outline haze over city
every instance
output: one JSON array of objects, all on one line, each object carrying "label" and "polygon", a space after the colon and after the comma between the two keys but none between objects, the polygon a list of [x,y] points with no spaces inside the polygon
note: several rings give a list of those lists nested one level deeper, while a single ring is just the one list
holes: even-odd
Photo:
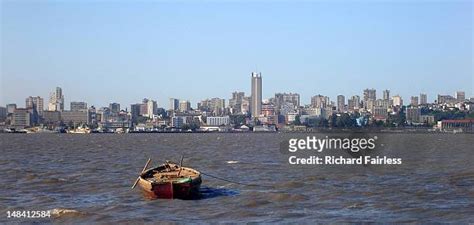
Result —
[{"label": "haze over city", "polygon": [[464,90],[467,98],[473,96],[473,1],[439,2],[323,2],[209,2],[201,3],[179,2],[105,2],[1,1],[1,105],[15,102],[21,105],[27,96],[40,96],[47,99],[52,89],[59,85],[64,90],[66,107],[72,101],[84,101],[91,105],[103,106],[117,101],[125,106],[141,101],[144,97],[156,99],[160,107],[168,108],[169,98],[188,99],[195,105],[199,100],[215,97],[230,99],[232,91],[243,91],[250,95],[250,72],[261,71],[263,79],[263,98],[268,99],[278,92],[299,92],[302,104],[309,104],[311,96],[319,94],[327,95],[334,101],[339,93],[346,96],[361,95],[364,88],[375,88],[380,98],[384,89],[390,89],[393,96],[399,94],[405,99],[427,92],[430,103],[439,94],[454,95],[455,91]]}]

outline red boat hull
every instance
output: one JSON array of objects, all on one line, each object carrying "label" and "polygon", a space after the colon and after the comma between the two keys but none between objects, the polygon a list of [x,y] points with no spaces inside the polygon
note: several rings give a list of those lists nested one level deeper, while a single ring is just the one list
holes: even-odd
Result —
[{"label": "red boat hull", "polygon": [[154,184],[149,183],[145,180],[140,180],[139,184],[144,192],[144,195],[148,198],[155,199],[159,198],[160,199],[194,199],[199,198],[200,192],[201,178],[195,179],[190,182],[182,183],[158,183],[160,184],[152,183]]}]

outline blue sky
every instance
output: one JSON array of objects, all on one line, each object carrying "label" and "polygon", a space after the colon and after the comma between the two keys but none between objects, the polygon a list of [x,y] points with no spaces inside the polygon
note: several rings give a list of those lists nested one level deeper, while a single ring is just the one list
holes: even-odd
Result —
[{"label": "blue sky", "polygon": [[454,95],[455,90],[465,90],[467,96],[473,96],[474,85],[473,50],[473,1],[286,1],[230,1],[226,2],[202,1],[85,1],[1,1],[1,105],[14,102],[23,107],[26,96],[38,95],[48,99],[49,92],[57,86],[63,87],[68,109],[70,101],[87,101],[89,105],[104,106],[111,102],[120,102],[124,107],[145,97],[158,100],[159,106],[167,108],[169,97],[192,100],[193,107],[199,100],[213,97],[230,98],[232,92],[238,90],[250,94],[250,73],[256,69],[263,74],[263,98],[269,98],[276,92],[300,92],[302,103],[309,103],[311,96],[318,94],[329,95],[333,101],[336,95],[361,95],[364,88],[376,88],[380,98],[384,89],[390,89],[392,95],[401,94],[406,102],[410,96],[425,92],[431,102],[437,93]]}]

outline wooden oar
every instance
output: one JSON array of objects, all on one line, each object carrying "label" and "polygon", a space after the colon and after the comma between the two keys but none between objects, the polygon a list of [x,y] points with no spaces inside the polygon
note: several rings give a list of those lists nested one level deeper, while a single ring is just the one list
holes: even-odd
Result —
[{"label": "wooden oar", "polygon": [[182,170],[182,165],[184,157],[184,154],[183,154],[180,161],[180,169],[177,175],[178,178]]},{"label": "wooden oar", "polygon": [[131,189],[134,189],[138,182],[140,178],[140,175],[146,170],[148,166],[151,161],[151,158],[149,158],[144,167],[142,171],[136,180],[134,184]]}]

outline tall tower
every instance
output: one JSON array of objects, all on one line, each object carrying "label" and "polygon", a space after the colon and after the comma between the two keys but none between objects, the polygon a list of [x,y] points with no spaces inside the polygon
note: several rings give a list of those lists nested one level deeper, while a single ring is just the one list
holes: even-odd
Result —
[{"label": "tall tower", "polygon": [[54,91],[50,94],[50,98],[48,107],[49,111],[63,111],[64,109],[64,96],[60,87],[56,87],[55,91]]},{"label": "tall tower", "polygon": [[261,73],[253,72],[252,71],[251,78],[251,115],[253,118],[257,117],[261,114],[262,100],[262,80]]}]

